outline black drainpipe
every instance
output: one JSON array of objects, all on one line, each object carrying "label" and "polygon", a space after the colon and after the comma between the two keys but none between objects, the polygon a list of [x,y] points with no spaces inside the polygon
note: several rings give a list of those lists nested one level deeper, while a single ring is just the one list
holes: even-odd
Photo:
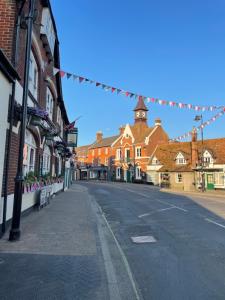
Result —
[{"label": "black drainpipe", "polygon": [[[8,181],[8,175],[10,156],[10,148],[12,135],[12,131],[14,119],[15,94],[15,89],[16,85],[15,81],[13,81],[12,86],[12,95],[10,100],[9,123],[9,127],[7,135],[6,143],[5,166],[4,165],[5,173],[5,179],[3,185],[3,214],[2,231],[2,235],[5,233],[6,229],[6,223],[7,203]],[[15,38],[15,44],[13,56],[13,64],[14,68],[16,68],[18,59],[19,39],[20,26],[21,20],[21,15],[24,4],[26,0],[23,0],[21,4],[20,8],[18,12],[16,25]]]}]

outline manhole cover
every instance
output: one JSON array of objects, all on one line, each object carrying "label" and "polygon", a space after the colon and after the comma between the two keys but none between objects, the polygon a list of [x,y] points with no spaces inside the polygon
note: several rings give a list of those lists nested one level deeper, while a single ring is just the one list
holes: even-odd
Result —
[{"label": "manhole cover", "polygon": [[156,241],[156,239],[152,236],[138,236],[134,237],[131,237],[132,242],[135,243],[155,243]]}]

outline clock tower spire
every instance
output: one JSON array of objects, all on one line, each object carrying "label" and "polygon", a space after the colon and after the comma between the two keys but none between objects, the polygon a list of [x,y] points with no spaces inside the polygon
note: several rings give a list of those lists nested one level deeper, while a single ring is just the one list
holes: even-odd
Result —
[{"label": "clock tower spire", "polygon": [[138,102],[134,110],[135,114],[135,124],[141,122],[146,124],[147,126],[147,112],[148,110],[145,104],[142,96],[139,96],[138,98]]}]

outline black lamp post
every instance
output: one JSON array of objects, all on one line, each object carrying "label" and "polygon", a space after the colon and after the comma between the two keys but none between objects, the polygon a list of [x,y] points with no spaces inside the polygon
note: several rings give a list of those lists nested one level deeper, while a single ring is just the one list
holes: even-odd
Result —
[{"label": "black lamp post", "polygon": [[22,115],[20,135],[19,150],[18,162],[17,167],[17,172],[15,180],[13,213],[12,222],[9,238],[10,241],[17,241],[20,237],[20,219],[21,215],[22,195],[24,177],[23,174],[23,151],[24,147],[25,135],[27,120],[27,105],[28,93],[29,75],[30,55],[31,49],[32,33],[34,13],[34,8],[35,0],[30,0],[29,9],[29,13],[27,19],[27,29],[26,46],[25,61],[24,84],[23,92],[22,109]]},{"label": "black lamp post", "polygon": [[200,125],[201,129],[201,174],[202,184],[201,189],[203,193],[205,190],[205,185],[204,170],[203,171],[204,167],[203,150],[203,116],[201,115],[196,115],[194,121],[201,121],[201,127]]}]

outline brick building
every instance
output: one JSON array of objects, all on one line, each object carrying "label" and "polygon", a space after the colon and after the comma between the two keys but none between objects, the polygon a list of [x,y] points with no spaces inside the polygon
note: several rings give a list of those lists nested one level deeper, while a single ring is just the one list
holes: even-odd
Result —
[{"label": "brick building", "polygon": [[147,169],[147,165],[152,154],[158,144],[166,143],[168,141],[168,137],[161,125],[161,121],[157,119],[153,127],[149,127],[147,123],[147,116],[148,110],[141,96],[139,97],[137,105],[134,110],[134,125],[127,124],[119,129],[119,134],[115,136],[104,138],[101,132],[97,132],[95,142],[90,145],[76,148],[77,158],[77,164],[81,174],[84,169],[85,175],[80,178],[97,179],[102,179],[131,182],[132,181],[143,182],[147,181],[146,173]]},{"label": "brick building", "polygon": [[[64,141],[65,137],[64,126],[69,123],[62,95],[61,79],[59,74],[54,75],[54,68],[60,69],[59,44],[56,27],[49,0],[35,0],[36,18],[33,25],[32,38],[32,47],[30,59],[28,106],[28,115],[24,151],[24,157],[23,164],[24,176],[28,179],[29,187],[27,187],[25,182],[22,210],[25,210],[35,204],[35,190],[38,184],[31,188],[31,181],[41,177],[45,179],[44,184],[46,184],[47,177],[55,180],[63,174],[63,171],[66,153],[70,156],[69,152],[66,150]],[[0,0],[0,49],[9,62],[14,68],[18,75],[11,83],[10,100],[6,94],[2,100],[7,107],[7,114],[12,113],[13,118],[1,120],[4,124],[4,129],[1,135],[7,140],[6,147],[6,152],[1,149],[1,157],[4,157],[5,171],[4,171],[1,203],[0,208],[0,224],[11,218],[14,194],[14,179],[16,175],[19,142],[21,109],[22,101],[25,59],[26,37],[27,33],[24,16],[28,15],[29,5],[30,1]],[[54,187],[57,190],[62,188],[62,184],[58,180]],[[0,76],[0,84],[3,82]]]},{"label": "brick building", "polygon": [[169,143],[157,146],[149,162],[147,169],[149,181],[154,184],[169,188],[187,191],[201,189],[203,185],[207,189],[225,189],[225,138],[203,140],[205,141],[197,141],[197,134],[196,130],[193,130],[191,142],[183,142]]}]

